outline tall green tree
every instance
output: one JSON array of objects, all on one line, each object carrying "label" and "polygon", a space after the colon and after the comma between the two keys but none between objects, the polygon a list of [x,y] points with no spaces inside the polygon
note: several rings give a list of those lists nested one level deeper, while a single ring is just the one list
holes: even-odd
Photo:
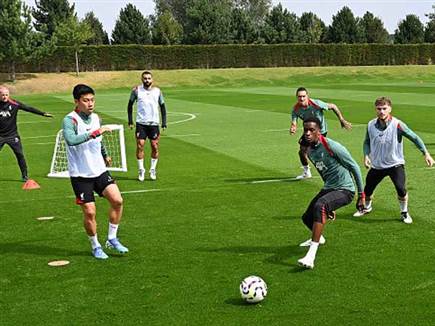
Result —
[{"label": "tall green tree", "polygon": [[184,29],[185,33],[185,41],[189,44],[222,44],[229,43],[231,39],[230,26],[231,22],[232,0],[193,0],[187,10],[187,23]]},{"label": "tall green tree", "polygon": [[400,44],[409,44],[422,43],[424,40],[424,26],[418,17],[418,16],[412,14],[406,16],[405,19],[399,22],[398,29],[396,29],[394,36],[394,42]]},{"label": "tall green tree", "polygon": [[327,32],[326,26],[322,20],[312,12],[305,12],[300,16],[301,36],[301,41],[305,43],[318,43],[322,41],[325,36],[326,30]]},{"label": "tall green tree", "polygon": [[154,0],[155,4],[155,10],[157,17],[165,12],[169,11],[175,19],[181,26],[185,26],[187,23],[187,10],[191,5],[194,0]]},{"label": "tall green tree", "polygon": [[153,44],[160,44],[167,45],[176,44],[180,44],[183,38],[183,29],[181,25],[177,21],[169,10],[167,10],[162,13],[157,13],[157,17],[155,18],[153,23],[152,34]]},{"label": "tall green tree", "polygon": [[114,29],[112,33],[112,44],[151,44],[151,31],[149,21],[135,6],[131,4],[127,4],[125,8],[121,9],[119,17],[116,22]]},{"label": "tall green tree", "polygon": [[90,45],[94,45],[109,44],[109,38],[107,32],[103,29],[103,25],[102,24],[92,11],[87,13],[86,13],[85,17],[82,21],[89,25],[92,31],[93,35],[93,37],[87,40],[86,43]]},{"label": "tall green tree", "polygon": [[362,18],[363,19],[358,20],[358,24],[357,25],[361,28],[363,40],[362,41],[366,43],[387,43],[389,40],[389,33],[385,28],[382,20],[377,17],[375,17],[372,13],[367,11]]},{"label": "tall green tree", "polygon": [[230,32],[231,36],[230,37],[233,43],[242,44],[258,43],[259,33],[259,29],[257,29],[256,23],[246,10],[242,8],[235,8],[232,10],[231,17]]},{"label": "tall green tree", "polygon": [[47,35],[47,38],[50,38],[53,34],[58,24],[66,21],[75,15],[75,8],[74,3],[70,6],[67,0],[35,0],[36,8],[32,8],[32,14],[35,20],[34,25],[35,29]]},{"label": "tall green tree", "polygon": [[262,34],[264,38],[266,43],[270,44],[283,43],[291,43],[300,42],[301,34],[301,30],[300,23],[298,18],[295,14],[290,12],[282,7],[281,2],[273,8],[272,9],[267,16]]},{"label": "tall green tree", "polygon": [[357,22],[352,11],[348,7],[344,6],[338,13],[332,17],[332,22],[328,30],[327,41],[333,43],[354,43],[358,42],[358,35]]},{"label": "tall green tree", "polygon": [[425,28],[425,38],[424,36],[425,42],[431,43],[435,43],[435,6],[434,4],[432,7],[434,10],[434,12],[432,13],[426,14],[426,15],[429,19],[429,20]]},{"label": "tall green tree", "polygon": [[79,54],[81,45],[86,44],[87,41],[93,37],[93,33],[91,28],[86,21],[82,21],[80,22],[76,16],[68,18],[70,19],[57,25],[55,33],[53,35],[56,39],[58,45],[65,46],[70,46],[73,50],[75,55],[76,75],[79,76]]},{"label": "tall green tree", "polygon": [[236,8],[241,8],[246,12],[247,16],[251,18],[255,26],[259,26],[262,25],[265,19],[271,8],[272,0],[234,0],[234,4]]},{"label": "tall green tree", "polygon": [[1,38],[0,55],[0,59],[8,65],[10,78],[12,81],[16,81],[16,64],[28,62],[33,59],[37,59],[53,51],[52,43],[44,40],[43,35],[34,31],[32,27],[30,9],[21,0],[0,0],[0,34]]}]

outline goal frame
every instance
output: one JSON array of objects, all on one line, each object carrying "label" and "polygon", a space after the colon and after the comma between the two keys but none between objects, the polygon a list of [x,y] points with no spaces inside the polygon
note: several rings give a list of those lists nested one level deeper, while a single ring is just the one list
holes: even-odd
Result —
[{"label": "goal frame", "polygon": [[[107,124],[102,127],[108,127],[114,132],[119,132],[119,149],[120,153],[121,167],[107,167],[107,170],[112,171],[127,172],[127,164],[125,143],[124,132],[124,126],[120,124]],[[47,176],[55,178],[69,178],[69,174],[68,170],[58,172],[54,172],[56,161],[57,153],[59,146],[61,146],[60,142],[65,142],[63,135],[63,129],[58,131],[56,136],[56,140],[52,158],[50,169],[50,171]],[[103,142],[104,144],[104,137]]]}]

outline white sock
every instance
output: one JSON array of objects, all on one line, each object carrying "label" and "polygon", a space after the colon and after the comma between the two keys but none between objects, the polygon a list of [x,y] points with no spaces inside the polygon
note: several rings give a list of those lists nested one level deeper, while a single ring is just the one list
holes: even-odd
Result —
[{"label": "white sock", "polygon": [[306,257],[309,257],[313,259],[313,261],[316,255],[319,244],[320,243],[312,241],[308,251],[306,255]]},{"label": "white sock", "polygon": [[320,237],[320,240],[318,241],[326,241],[326,240],[322,234]]},{"label": "white sock", "polygon": [[399,204],[400,206],[401,212],[407,212],[408,210],[408,200],[403,201],[399,200]]},{"label": "white sock", "polygon": [[367,209],[371,208],[372,202],[373,201],[370,200],[366,201],[365,206],[366,210]]},{"label": "white sock", "polygon": [[115,224],[109,223],[108,236],[108,240],[111,240],[117,237],[117,232],[119,224]]},{"label": "white sock", "polygon": [[143,159],[139,159],[137,160],[138,164],[138,169],[141,170],[145,170],[144,165],[144,161]]},{"label": "white sock", "polygon": [[150,169],[151,169],[155,170],[156,168],[156,167],[158,160],[157,158],[151,158],[151,164]]},{"label": "white sock", "polygon": [[98,247],[101,247],[101,245],[98,240],[97,234],[93,235],[95,236],[88,236],[89,239],[91,243],[92,249],[94,249]]},{"label": "white sock", "polygon": [[308,164],[307,166],[303,166],[304,172],[306,172],[310,170],[310,168]]}]

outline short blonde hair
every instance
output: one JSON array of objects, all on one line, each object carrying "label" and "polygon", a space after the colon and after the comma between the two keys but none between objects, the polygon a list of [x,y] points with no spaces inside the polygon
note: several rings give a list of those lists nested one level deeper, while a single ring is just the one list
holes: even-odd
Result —
[{"label": "short blonde hair", "polygon": [[378,97],[375,102],[375,106],[383,105],[387,105],[391,107],[392,106],[392,102],[390,98],[389,97],[381,96],[383,97]]}]

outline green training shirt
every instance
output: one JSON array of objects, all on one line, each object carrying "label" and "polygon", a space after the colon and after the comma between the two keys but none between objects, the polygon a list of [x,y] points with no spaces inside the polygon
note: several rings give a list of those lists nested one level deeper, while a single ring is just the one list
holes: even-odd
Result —
[{"label": "green training shirt", "polygon": [[326,137],[320,136],[318,144],[308,148],[308,156],[310,160],[316,168],[324,181],[324,185],[323,189],[344,189],[355,192],[355,185],[353,179],[354,179],[359,193],[363,193],[363,183],[360,169],[358,165],[344,146]]},{"label": "green training shirt", "polygon": [[298,118],[303,121],[310,117],[314,117],[318,119],[321,123],[321,133],[323,134],[327,133],[327,124],[324,115],[324,111],[328,111],[328,104],[320,100],[314,99],[309,99],[306,107],[296,103],[293,108],[291,114],[291,119],[293,123],[296,123]]}]

